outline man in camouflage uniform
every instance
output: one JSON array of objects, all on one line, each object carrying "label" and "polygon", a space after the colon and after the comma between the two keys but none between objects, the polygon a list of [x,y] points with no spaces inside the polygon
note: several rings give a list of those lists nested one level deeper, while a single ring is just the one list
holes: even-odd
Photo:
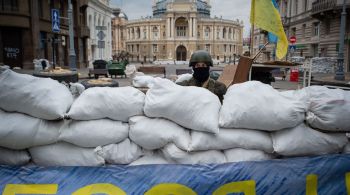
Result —
[{"label": "man in camouflage uniform", "polygon": [[207,89],[218,96],[221,102],[223,101],[223,97],[226,92],[226,86],[222,83],[209,78],[210,71],[210,66],[213,66],[213,62],[211,57],[207,51],[203,50],[200,50],[193,53],[190,60],[189,66],[192,67],[193,71],[193,77],[189,80],[178,83],[177,84],[184,86],[192,86],[203,87]]}]

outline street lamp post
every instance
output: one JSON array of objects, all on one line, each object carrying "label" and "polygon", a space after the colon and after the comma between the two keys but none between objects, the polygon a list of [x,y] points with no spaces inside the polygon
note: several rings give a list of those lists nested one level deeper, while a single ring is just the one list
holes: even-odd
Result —
[{"label": "street lamp post", "polygon": [[340,34],[339,45],[338,57],[337,64],[337,69],[335,77],[335,80],[341,80],[341,81],[345,80],[344,71],[344,39],[345,35],[346,19],[346,14],[347,16],[346,9],[346,0],[343,0],[343,6],[341,16]]},{"label": "street lamp post", "polygon": [[70,46],[69,53],[69,65],[71,70],[76,70],[77,66],[76,65],[76,55],[74,47],[74,29],[73,12],[71,0],[68,0],[68,10],[69,28],[69,38],[70,36],[69,42]]}]

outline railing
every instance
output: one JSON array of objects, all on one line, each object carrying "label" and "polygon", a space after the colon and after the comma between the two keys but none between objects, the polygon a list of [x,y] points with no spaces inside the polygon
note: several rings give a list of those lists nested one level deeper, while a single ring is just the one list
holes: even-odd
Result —
[{"label": "railing", "polygon": [[312,3],[312,14],[320,13],[321,12],[331,10],[335,8],[337,4],[337,0],[316,0],[316,1]]}]

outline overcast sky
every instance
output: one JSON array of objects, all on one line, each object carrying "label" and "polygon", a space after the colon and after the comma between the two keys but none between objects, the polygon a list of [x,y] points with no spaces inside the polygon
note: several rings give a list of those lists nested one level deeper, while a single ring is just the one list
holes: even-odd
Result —
[{"label": "overcast sky", "polygon": [[[250,8],[250,0],[209,0],[212,7],[211,12],[211,17],[218,16],[218,17],[222,16],[224,20],[226,19],[237,20],[235,19],[243,20],[245,28],[244,37],[249,36],[249,32],[250,26],[249,22]],[[152,4],[153,0],[111,0],[111,5],[113,5],[121,8],[124,13],[128,16],[129,20],[142,18],[140,16],[152,16]]]}]

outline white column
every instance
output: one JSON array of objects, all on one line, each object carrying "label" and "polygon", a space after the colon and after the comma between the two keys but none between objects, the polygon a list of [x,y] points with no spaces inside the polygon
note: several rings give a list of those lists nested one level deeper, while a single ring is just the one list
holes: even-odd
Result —
[{"label": "white column", "polygon": [[176,35],[175,22],[175,18],[172,18],[172,36],[175,37]]},{"label": "white column", "polygon": [[166,25],[167,29],[166,33],[167,31],[167,36],[168,38],[171,37],[170,34],[170,18],[167,18],[167,24]]},{"label": "white column", "polygon": [[193,28],[192,17],[190,17],[189,22],[189,33],[188,37],[191,37],[189,38],[193,37],[192,30]]},{"label": "white column", "polygon": [[193,27],[194,25],[193,31],[194,37],[197,37],[197,30],[200,30],[198,29],[197,28],[197,20],[194,16],[193,21]]}]

